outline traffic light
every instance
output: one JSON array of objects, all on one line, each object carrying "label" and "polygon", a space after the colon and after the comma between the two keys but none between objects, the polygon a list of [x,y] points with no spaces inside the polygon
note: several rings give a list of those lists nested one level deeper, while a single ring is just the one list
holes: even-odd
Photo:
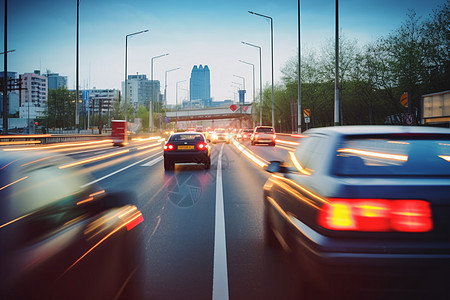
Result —
[{"label": "traffic light", "polygon": [[38,124],[38,122],[33,123],[35,124],[36,127]]}]

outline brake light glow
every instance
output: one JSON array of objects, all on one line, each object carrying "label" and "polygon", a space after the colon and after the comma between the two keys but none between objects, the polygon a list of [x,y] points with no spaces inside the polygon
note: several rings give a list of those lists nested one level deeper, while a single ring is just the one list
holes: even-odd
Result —
[{"label": "brake light glow", "polygon": [[171,151],[175,149],[174,145],[169,143],[167,144],[165,144],[164,147],[164,151]]},{"label": "brake light glow", "polygon": [[209,145],[208,144],[204,142],[201,142],[197,144],[197,149],[200,150],[204,150],[208,149]]},{"label": "brake light glow", "polygon": [[319,225],[330,230],[353,231],[362,231],[385,232],[391,231],[410,232],[425,232],[433,230],[433,225],[430,204],[422,200],[397,200],[375,199],[329,199],[320,212],[318,218]]}]

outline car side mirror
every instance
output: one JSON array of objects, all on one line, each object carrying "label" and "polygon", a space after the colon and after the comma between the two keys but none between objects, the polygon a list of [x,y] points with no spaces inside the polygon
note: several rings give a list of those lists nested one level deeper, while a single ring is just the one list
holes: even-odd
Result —
[{"label": "car side mirror", "polygon": [[206,139],[207,143],[211,143],[211,139],[207,138],[209,139]]},{"label": "car side mirror", "polygon": [[288,173],[288,169],[283,165],[283,162],[279,161],[271,161],[269,165],[266,167],[266,171],[270,173]]}]

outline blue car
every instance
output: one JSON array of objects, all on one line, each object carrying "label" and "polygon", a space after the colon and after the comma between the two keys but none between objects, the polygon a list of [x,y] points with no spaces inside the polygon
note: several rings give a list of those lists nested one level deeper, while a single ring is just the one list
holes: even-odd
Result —
[{"label": "blue car", "polygon": [[305,132],[305,137],[295,151],[290,152],[285,162],[271,162],[267,168],[271,175],[264,187],[265,223],[266,243],[272,247],[282,245],[299,263],[298,268],[303,284],[303,292],[323,298],[361,299],[371,296],[376,298],[415,299],[447,299],[450,294],[450,129],[425,127],[363,126],[344,126],[312,129]]}]

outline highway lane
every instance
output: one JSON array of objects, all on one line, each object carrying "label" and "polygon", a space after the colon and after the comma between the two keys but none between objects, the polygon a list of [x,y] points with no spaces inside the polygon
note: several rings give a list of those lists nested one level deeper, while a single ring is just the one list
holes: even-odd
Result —
[{"label": "highway lane", "polygon": [[[297,287],[293,274],[292,266],[283,252],[267,248],[264,243],[263,224],[262,188],[267,178],[268,174],[242,154],[233,144],[217,144],[212,146],[212,165],[210,170],[204,170],[203,166],[193,165],[176,165],[175,170],[170,172],[164,172],[161,147],[155,147],[143,155],[135,150],[135,146],[107,149],[105,154],[126,149],[131,150],[123,155],[89,163],[84,167],[91,170],[100,185],[109,191],[128,191],[130,200],[137,205],[144,215],[144,225],[143,236],[146,260],[142,264],[145,274],[143,299],[213,299],[213,286],[227,284],[229,299],[296,299]],[[222,150],[221,163],[226,245],[226,282],[214,283],[214,271],[224,266],[214,266],[217,250],[214,246],[214,239],[216,234],[215,213],[216,208],[217,170],[221,146]],[[280,159],[286,155],[286,151],[275,147],[253,146],[245,145],[252,148],[267,160]],[[87,159],[86,153],[74,153],[69,155],[78,160]],[[99,152],[93,151],[90,156],[97,156]]]},{"label": "highway lane", "polygon": [[[162,157],[162,141],[132,142],[131,144],[120,148],[102,145],[92,149],[78,149],[59,151],[71,157],[92,173],[95,181],[109,191],[126,191],[130,202],[134,203],[142,211],[144,218],[142,237],[145,248],[145,259],[141,266],[144,275],[144,291],[140,299],[298,299],[298,286],[295,275],[295,269],[284,252],[267,248],[264,241],[263,220],[262,189],[268,175],[262,168],[253,162],[233,144],[213,144],[211,170],[204,170],[203,166],[193,165],[176,165],[175,171],[164,172]],[[243,145],[266,161],[283,159],[288,152],[283,147],[250,146],[247,142]],[[220,230],[217,220],[222,213],[224,225]],[[224,244],[217,243],[216,238],[223,235]]]}]

